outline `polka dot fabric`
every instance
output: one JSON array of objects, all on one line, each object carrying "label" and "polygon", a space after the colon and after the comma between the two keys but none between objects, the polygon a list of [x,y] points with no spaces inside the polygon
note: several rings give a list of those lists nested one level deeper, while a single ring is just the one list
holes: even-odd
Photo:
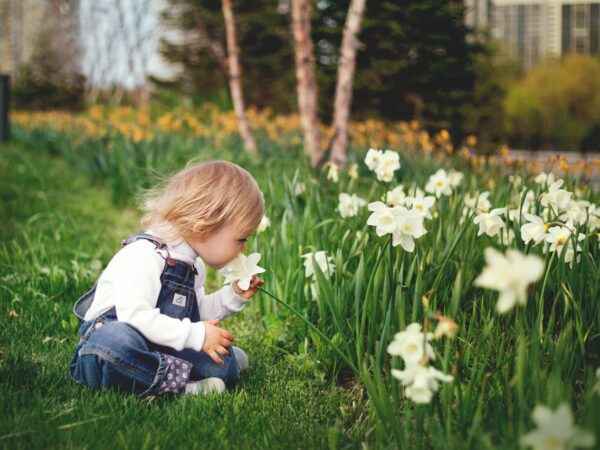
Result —
[{"label": "polka dot fabric", "polygon": [[182,359],[169,355],[165,355],[168,366],[163,380],[160,384],[157,393],[161,395],[170,393],[175,394],[183,393],[185,386],[188,381],[190,372],[192,367],[192,364]]}]

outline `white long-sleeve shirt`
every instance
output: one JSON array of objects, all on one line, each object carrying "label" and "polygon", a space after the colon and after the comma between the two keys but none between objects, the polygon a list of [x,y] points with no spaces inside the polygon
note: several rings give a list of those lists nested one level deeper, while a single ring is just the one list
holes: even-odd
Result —
[{"label": "white long-sleeve shirt", "polygon": [[85,320],[91,320],[115,306],[118,320],[135,326],[149,341],[176,349],[191,348],[197,351],[201,351],[205,337],[205,325],[202,321],[218,318],[222,319],[240,311],[248,301],[235,293],[230,284],[207,296],[204,291],[205,271],[204,262],[184,240],[172,244],[167,243],[171,257],[195,266],[198,273],[195,277],[194,286],[199,308],[201,322],[192,323],[189,318],[179,319],[162,314],[156,306],[161,288],[160,278],[166,261],[156,252],[154,243],[144,239],[139,239],[121,249],[112,259],[99,278],[93,302],[85,316]]}]

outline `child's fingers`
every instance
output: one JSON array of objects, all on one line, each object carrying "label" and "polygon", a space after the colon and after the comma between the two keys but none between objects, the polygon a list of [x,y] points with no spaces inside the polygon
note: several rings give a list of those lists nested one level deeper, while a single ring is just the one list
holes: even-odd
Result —
[{"label": "child's fingers", "polygon": [[213,350],[213,351],[210,352],[209,355],[214,362],[220,365],[224,365],[224,362],[220,357],[217,352]]},{"label": "child's fingers", "polygon": [[217,349],[217,353],[220,355],[229,355],[229,353],[228,349],[224,346],[219,346]]},{"label": "child's fingers", "polygon": [[221,332],[221,336],[231,342],[235,341],[234,340],[234,337],[226,330],[222,329]]}]

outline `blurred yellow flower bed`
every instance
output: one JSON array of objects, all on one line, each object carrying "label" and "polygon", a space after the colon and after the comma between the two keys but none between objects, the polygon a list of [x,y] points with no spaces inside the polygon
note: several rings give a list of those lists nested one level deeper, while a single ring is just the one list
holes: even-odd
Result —
[{"label": "blurred yellow flower bed", "polygon": [[[134,142],[151,141],[159,134],[179,133],[209,140],[217,146],[222,145],[225,140],[238,134],[237,120],[234,111],[223,111],[212,104],[206,103],[195,109],[176,109],[165,112],[154,111],[147,107],[135,108],[128,106],[119,107],[95,106],[80,114],[59,111],[37,112],[14,112],[12,118],[13,122],[27,129],[52,129],[64,133],[74,140],[93,137],[105,137],[115,133],[120,134]],[[572,172],[589,176],[600,168],[600,160],[582,161],[569,164],[565,158],[550,158],[546,161],[532,160],[511,157],[507,147],[500,148],[496,155],[489,156],[477,154],[477,136],[469,135],[458,149],[454,147],[449,132],[444,130],[432,135],[422,128],[420,123],[415,120],[409,122],[401,121],[392,123],[369,119],[362,121],[353,121],[350,125],[350,138],[352,145],[362,149],[375,148],[390,148],[396,150],[433,153],[443,158],[447,155],[456,154],[475,168],[481,168],[489,164],[500,164],[536,173],[550,166],[564,176]],[[302,132],[299,114],[276,115],[269,109],[248,108],[247,112],[249,123],[255,133],[284,147],[302,145]],[[332,127],[321,125],[323,137],[323,147],[327,146],[333,134]]]}]

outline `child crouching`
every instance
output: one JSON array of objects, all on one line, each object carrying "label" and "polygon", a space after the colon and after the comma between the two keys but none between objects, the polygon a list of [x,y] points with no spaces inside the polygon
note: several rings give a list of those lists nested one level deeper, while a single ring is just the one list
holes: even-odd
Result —
[{"label": "child crouching", "polygon": [[248,237],[257,229],[263,215],[264,205],[262,194],[252,176],[236,164],[224,161],[213,161],[192,166],[174,175],[167,184],[150,192],[145,203],[147,212],[141,221],[145,232],[131,236],[123,241],[123,248],[114,256],[90,291],[83,295],[74,305],[74,312],[81,322],[80,335],[70,366],[71,375],[83,384],[96,388],[112,387],[136,393],[141,396],[171,394],[221,392],[236,381],[249,362],[244,351],[232,345],[234,337],[219,325],[221,320],[240,311],[265,282],[255,275],[245,292],[234,282],[211,294],[204,293],[205,264],[219,270],[245,249]]}]

